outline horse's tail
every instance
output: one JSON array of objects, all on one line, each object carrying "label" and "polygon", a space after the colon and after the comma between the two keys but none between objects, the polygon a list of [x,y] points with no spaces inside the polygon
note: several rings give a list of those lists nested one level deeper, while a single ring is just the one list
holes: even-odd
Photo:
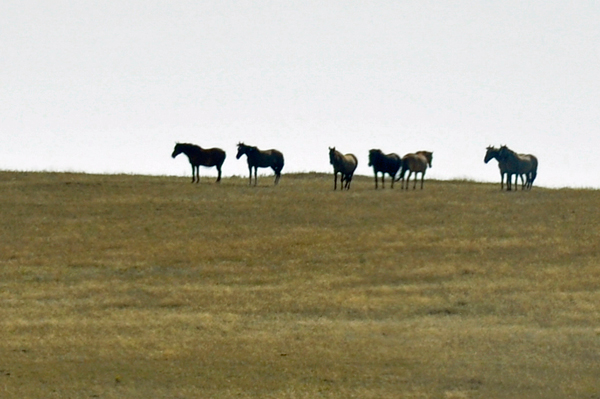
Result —
[{"label": "horse's tail", "polygon": [[405,163],[401,158],[400,161],[400,173],[396,181],[400,181],[398,180],[404,179],[404,177],[407,167],[406,169]]},{"label": "horse's tail", "polygon": [[282,153],[277,154],[279,155],[277,161],[277,165],[279,173],[280,173],[284,166],[284,157]]},{"label": "horse's tail", "polygon": [[537,163],[536,166],[532,169],[531,174],[531,178],[530,185],[532,185],[535,180],[537,176]]},{"label": "horse's tail", "polygon": [[531,187],[537,176],[538,161],[536,157],[532,155],[531,157],[533,162],[533,166],[531,170],[531,176],[530,187]]}]

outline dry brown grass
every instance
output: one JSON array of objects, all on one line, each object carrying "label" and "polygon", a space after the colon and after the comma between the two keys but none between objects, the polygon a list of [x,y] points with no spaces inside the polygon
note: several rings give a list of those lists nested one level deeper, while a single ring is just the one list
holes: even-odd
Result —
[{"label": "dry brown grass", "polygon": [[313,174],[283,177],[279,187],[271,187],[272,177],[259,179],[259,188],[247,187],[246,179],[230,178],[217,185],[206,179],[199,185],[190,185],[187,178],[1,172],[0,185],[0,398],[475,398],[600,398],[600,277],[598,239],[600,192],[592,190],[550,190],[535,188],[531,192],[501,193],[497,185],[426,181],[424,191],[374,190],[371,178],[357,177],[350,192],[332,192],[332,177]]}]

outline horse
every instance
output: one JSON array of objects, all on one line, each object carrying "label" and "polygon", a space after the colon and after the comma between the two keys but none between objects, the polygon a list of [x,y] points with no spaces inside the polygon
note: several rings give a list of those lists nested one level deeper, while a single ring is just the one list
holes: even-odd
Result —
[{"label": "horse", "polygon": [[527,177],[527,181],[525,185],[522,185],[522,190],[526,188],[530,190],[537,175],[538,160],[534,155],[528,154],[518,154],[506,146],[502,146],[499,151],[498,155],[499,159],[506,164],[507,169],[507,173],[509,177],[507,184],[507,190],[511,191],[511,186],[510,182],[512,174],[520,175],[525,174]]},{"label": "horse", "polygon": [[341,173],[341,190],[345,189],[349,190],[353,175],[357,167],[358,163],[357,157],[352,154],[348,154],[344,155],[334,148],[329,147],[329,152],[330,164],[333,165],[334,171],[334,190],[337,190],[337,174]]},{"label": "horse", "polygon": [[[483,161],[487,164],[490,160],[495,158],[498,162],[498,166],[500,171],[501,177],[501,190],[503,190],[504,179],[504,175],[509,173],[508,172],[509,165],[507,165],[506,161],[499,156],[500,149],[489,145],[486,149],[486,154]],[[517,174],[515,181],[515,185],[517,185],[519,176],[521,178],[522,186],[526,185],[525,180],[522,174]],[[507,189],[510,185],[507,180]]]},{"label": "horse", "polygon": [[375,183],[375,189],[378,189],[378,173],[381,172],[382,176],[381,180],[382,188],[384,188],[384,182],[385,174],[388,173],[391,178],[391,188],[393,188],[395,177],[402,164],[402,160],[397,154],[393,153],[385,155],[380,149],[371,149],[369,152],[369,161],[368,165],[373,167]]},{"label": "horse", "polygon": [[271,167],[275,173],[275,180],[274,184],[277,185],[279,181],[284,164],[284,158],[282,153],[276,149],[260,150],[254,146],[250,146],[241,142],[237,144],[238,150],[236,157],[237,160],[243,155],[247,155],[247,160],[249,172],[249,185],[252,185],[252,170],[254,167],[254,187],[257,183],[257,168]]},{"label": "horse", "polygon": [[428,167],[432,168],[432,162],[433,152],[425,151],[417,151],[419,152],[406,154],[402,159],[402,169],[398,180],[402,180],[401,189],[404,189],[404,176],[407,170],[410,171],[406,180],[406,189],[408,189],[410,178],[413,172],[415,173],[413,189],[416,189],[417,179],[417,174],[421,172],[421,189],[423,189],[424,176]]},{"label": "horse", "polygon": [[197,145],[186,143],[176,143],[172,156],[174,158],[183,152],[188,158],[192,168],[192,183],[199,183],[200,179],[199,174],[199,166],[216,167],[218,172],[218,176],[216,182],[220,182],[221,178],[221,168],[226,156],[226,152],[219,148],[204,149]]}]

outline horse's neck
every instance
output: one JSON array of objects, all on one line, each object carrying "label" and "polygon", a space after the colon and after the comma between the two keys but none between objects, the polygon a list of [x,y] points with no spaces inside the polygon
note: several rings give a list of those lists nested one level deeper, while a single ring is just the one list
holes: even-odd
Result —
[{"label": "horse's neck", "polygon": [[258,159],[262,158],[262,153],[256,148],[251,148],[246,153],[248,157],[254,160],[258,160]]},{"label": "horse's neck", "polygon": [[201,148],[198,146],[190,146],[183,150],[183,152],[189,157],[191,157],[196,156],[202,152],[202,148]]}]

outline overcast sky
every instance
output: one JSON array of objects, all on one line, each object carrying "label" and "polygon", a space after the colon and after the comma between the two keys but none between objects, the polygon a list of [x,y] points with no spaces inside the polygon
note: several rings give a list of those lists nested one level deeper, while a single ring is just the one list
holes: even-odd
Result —
[{"label": "overcast sky", "polygon": [[[225,175],[247,174],[245,159],[235,160],[236,142],[241,141],[264,148],[278,148],[286,155],[285,172],[329,171],[328,146],[358,155],[360,174],[370,174],[367,156],[369,148],[402,154],[419,150],[434,151],[433,167],[427,175],[434,179],[466,178],[494,182],[500,180],[496,162],[483,164],[486,146],[505,144],[520,153],[533,153],[539,157],[538,185],[553,187],[600,187],[600,1],[401,1],[233,1],[229,0],[177,1],[54,1],[3,0],[0,4],[0,169],[182,175],[190,175],[187,159],[169,157],[176,141],[226,149]],[[214,176],[214,170],[203,168],[200,174]]]}]

